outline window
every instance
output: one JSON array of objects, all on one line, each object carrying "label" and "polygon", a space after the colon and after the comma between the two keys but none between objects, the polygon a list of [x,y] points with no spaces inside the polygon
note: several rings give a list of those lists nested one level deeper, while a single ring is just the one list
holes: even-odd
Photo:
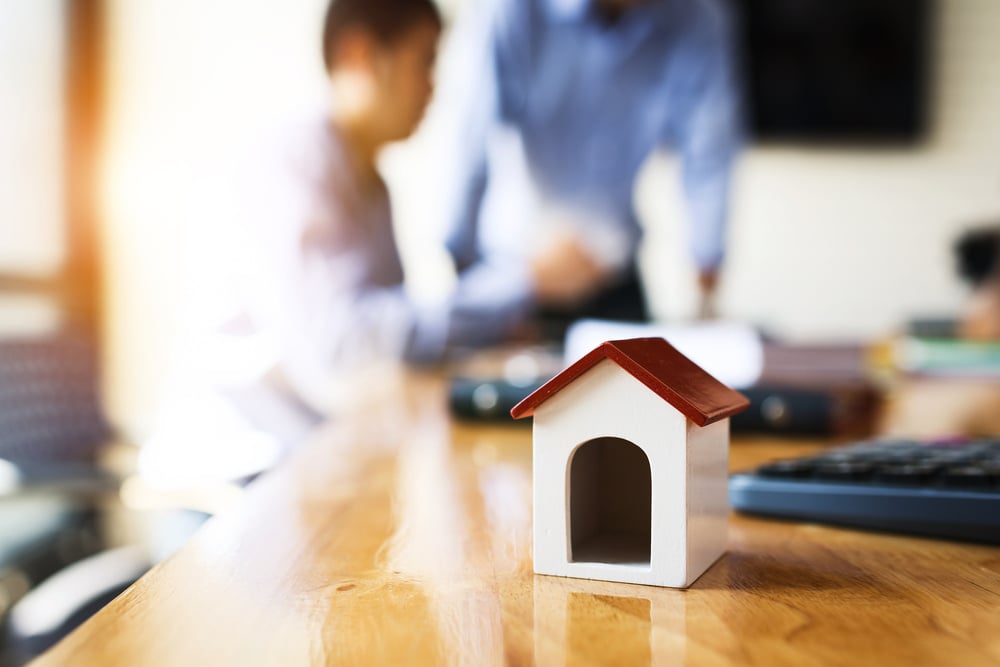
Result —
[{"label": "window", "polygon": [[72,0],[6,0],[0,3],[0,105],[5,123],[0,124],[0,260],[0,330],[9,335],[11,327],[53,327],[68,321],[93,326],[97,320],[95,211],[97,129],[99,89],[98,29],[101,3],[92,1]]}]

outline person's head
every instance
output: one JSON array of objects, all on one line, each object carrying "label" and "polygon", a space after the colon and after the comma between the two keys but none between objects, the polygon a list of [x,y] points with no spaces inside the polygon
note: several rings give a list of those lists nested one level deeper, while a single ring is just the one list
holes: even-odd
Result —
[{"label": "person's head", "polygon": [[442,27],[441,17],[432,0],[331,0],[327,10],[323,34],[323,58],[333,86],[339,110],[353,123],[363,126],[371,141],[381,144],[402,139],[410,135],[420,122],[432,92],[432,79],[437,43]]}]

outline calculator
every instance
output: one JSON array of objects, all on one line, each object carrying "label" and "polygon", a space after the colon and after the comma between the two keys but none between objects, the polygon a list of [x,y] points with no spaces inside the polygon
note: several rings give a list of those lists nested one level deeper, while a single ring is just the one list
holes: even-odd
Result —
[{"label": "calculator", "polygon": [[734,510],[750,514],[944,538],[1000,544],[1000,440],[968,440],[922,441],[881,439],[856,443],[810,456],[774,461],[730,477],[729,497]]}]

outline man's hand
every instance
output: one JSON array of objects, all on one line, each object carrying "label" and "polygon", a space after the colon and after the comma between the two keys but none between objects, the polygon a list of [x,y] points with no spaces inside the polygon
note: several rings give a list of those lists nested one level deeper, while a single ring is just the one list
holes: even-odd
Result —
[{"label": "man's hand", "polygon": [[977,289],[961,320],[959,329],[962,336],[969,339],[985,341],[995,341],[1000,340],[1000,278],[993,278]]},{"label": "man's hand", "polygon": [[610,277],[610,272],[596,261],[579,239],[577,234],[568,229],[560,229],[545,239],[532,258],[530,267],[536,298],[540,303],[546,305],[571,306],[580,302],[591,296],[607,283]]},{"label": "man's hand", "polygon": [[715,300],[719,279],[718,270],[701,270],[698,276],[699,294],[698,319],[715,319],[718,315]]}]

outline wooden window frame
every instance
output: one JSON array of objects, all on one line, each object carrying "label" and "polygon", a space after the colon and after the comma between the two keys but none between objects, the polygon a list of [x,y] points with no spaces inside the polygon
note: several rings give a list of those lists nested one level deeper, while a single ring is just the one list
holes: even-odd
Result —
[{"label": "wooden window frame", "polygon": [[104,98],[104,21],[106,5],[105,0],[64,0],[64,53],[63,84],[65,93],[63,158],[64,210],[62,221],[66,252],[60,267],[50,276],[30,276],[0,271],[0,292],[47,296],[53,299],[62,312],[65,324],[98,338],[101,319],[101,285],[99,189],[100,153],[103,138]]}]

